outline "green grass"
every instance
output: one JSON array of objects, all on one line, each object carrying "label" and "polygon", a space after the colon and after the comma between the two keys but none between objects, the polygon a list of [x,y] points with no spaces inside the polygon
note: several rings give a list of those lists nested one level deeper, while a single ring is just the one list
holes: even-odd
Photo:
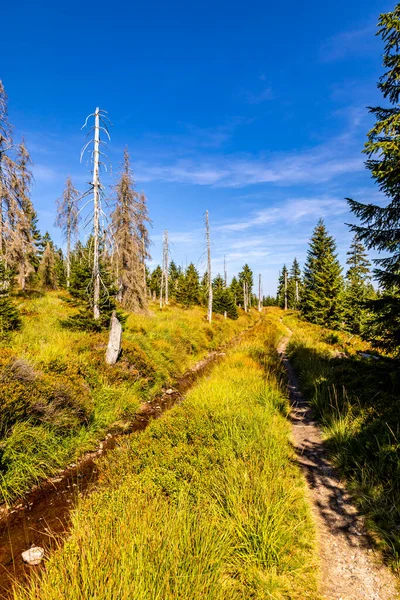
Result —
[{"label": "green grass", "polygon": [[71,314],[74,310],[54,292],[18,299],[22,320],[22,329],[10,335],[0,346],[0,502],[9,502],[22,495],[41,479],[54,473],[92,448],[111,430],[122,430],[132,419],[140,403],[151,398],[211,350],[226,342],[258,318],[255,312],[249,316],[242,313],[237,321],[225,320],[219,315],[215,316],[211,326],[206,322],[204,309],[197,308],[186,310],[170,306],[161,311],[155,303],[149,316],[129,315],[123,336],[122,355],[116,366],[108,367],[104,359],[109,333],[91,333],[67,330],[59,322]]},{"label": "green grass", "polygon": [[295,462],[289,440],[290,427],[285,417],[288,409],[287,399],[281,388],[282,368],[276,358],[275,345],[279,332],[276,324],[263,321],[234,350],[189,392],[183,404],[171,410],[141,433],[125,438],[119,447],[102,459],[99,489],[81,503],[73,513],[72,528],[64,545],[51,556],[42,575],[35,576],[29,587],[15,590],[14,600],[55,600],[65,596],[70,600],[143,600],[250,600],[317,599],[317,569],[314,548],[314,533],[303,479]]},{"label": "green grass", "polygon": [[[387,357],[366,360],[358,355],[357,351],[371,352],[366,344],[350,334],[326,331],[318,326],[307,324],[294,315],[284,316],[284,322],[295,332],[289,344],[289,354],[300,379],[301,387],[312,404],[321,423],[333,460],[347,479],[362,512],[366,515],[369,528],[395,570],[400,571],[400,364]],[[345,357],[334,357],[338,351],[346,353]]]}]

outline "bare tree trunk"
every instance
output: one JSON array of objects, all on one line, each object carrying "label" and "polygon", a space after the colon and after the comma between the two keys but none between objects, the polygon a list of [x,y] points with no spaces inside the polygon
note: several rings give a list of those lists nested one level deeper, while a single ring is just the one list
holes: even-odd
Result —
[{"label": "bare tree trunk", "polygon": [[142,250],[143,254],[143,271],[144,287],[145,291],[147,289],[146,270],[145,258],[146,254],[145,239],[143,238],[142,242],[143,246]]},{"label": "bare tree trunk", "polygon": [[288,307],[287,304],[287,273],[285,270],[285,279],[284,284],[285,286],[284,291],[285,295],[284,302],[285,302],[284,306],[284,310],[286,311]]},{"label": "bare tree trunk", "polygon": [[262,309],[261,296],[261,274],[259,274],[259,286],[258,303],[258,309],[260,313]]},{"label": "bare tree trunk", "polygon": [[164,274],[165,282],[165,304],[168,305],[169,301],[169,284],[168,277],[169,261],[169,257],[168,234],[168,230],[165,230],[164,235],[164,262],[165,276]]},{"label": "bare tree trunk", "polygon": [[99,257],[99,240],[100,218],[100,208],[99,204],[100,200],[99,165],[99,147],[100,135],[99,112],[99,108],[96,108],[95,115],[94,138],[94,144],[93,159],[94,163],[93,172],[93,179],[92,183],[93,187],[94,221],[94,247],[93,270],[93,282],[94,286],[93,299],[93,311],[94,319],[98,319],[100,315],[99,300],[100,302],[100,280]]},{"label": "bare tree trunk", "polygon": [[299,288],[298,281],[296,278],[296,304],[298,304],[299,300]]},{"label": "bare tree trunk", "polygon": [[247,286],[246,281],[243,281],[243,287],[244,305],[244,310],[247,314]]},{"label": "bare tree trunk", "polygon": [[163,296],[164,278],[164,264],[162,270],[161,275],[161,279],[160,296],[160,307],[162,310],[163,306]]},{"label": "bare tree trunk", "polygon": [[213,294],[212,285],[211,262],[210,235],[209,218],[209,214],[207,209],[206,211],[205,221],[206,227],[207,254],[207,264],[208,286],[208,305],[207,318],[209,323],[213,322],[212,321],[212,312]]},{"label": "bare tree trunk", "polygon": [[227,277],[226,262],[226,258],[224,254],[224,278],[225,288],[227,285]]},{"label": "bare tree trunk", "polygon": [[71,235],[71,218],[70,211],[68,211],[67,222],[67,254],[66,258],[67,276],[67,288],[71,287],[70,286],[70,257]]}]

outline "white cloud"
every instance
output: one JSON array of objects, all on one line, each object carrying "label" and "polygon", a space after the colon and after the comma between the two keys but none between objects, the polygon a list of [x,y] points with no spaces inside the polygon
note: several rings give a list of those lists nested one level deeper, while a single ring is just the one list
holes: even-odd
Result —
[{"label": "white cloud", "polygon": [[346,201],[338,198],[326,196],[320,197],[308,197],[290,198],[284,201],[278,206],[274,206],[253,212],[248,219],[235,222],[221,224],[216,227],[217,231],[236,232],[243,231],[251,228],[268,224],[281,223],[296,223],[302,221],[315,219],[347,213],[348,209]]},{"label": "white cloud", "polygon": [[333,36],[326,40],[321,49],[321,58],[322,62],[332,62],[344,59],[350,56],[362,56],[375,51],[374,36],[376,29],[375,25],[372,24],[355,30],[345,31]]}]

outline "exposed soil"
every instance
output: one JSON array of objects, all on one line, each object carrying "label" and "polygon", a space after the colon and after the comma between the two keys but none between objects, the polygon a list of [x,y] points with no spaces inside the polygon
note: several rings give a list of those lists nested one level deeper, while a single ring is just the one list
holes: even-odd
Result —
[{"label": "exposed soil", "polygon": [[121,437],[134,432],[144,430],[152,419],[158,418],[167,410],[183,400],[185,394],[201,376],[206,375],[225,354],[224,350],[234,345],[250,330],[258,324],[258,320],[224,344],[216,351],[212,351],[182,376],[175,381],[174,386],[164,391],[161,396],[141,405],[133,421],[124,430],[109,434],[99,445],[97,450],[84,455],[78,463],[70,465],[55,477],[50,478],[34,488],[22,499],[10,507],[0,506],[0,599],[5,600],[10,598],[14,582],[22,582],[28,579],[30,573],[43,567],[45,561],[39,566],[29,566],[22,561],[21,553],[31,547],[39,546],[45,549],[45,556],[63,540],[69,529],[71,511],[82,496],[86,495],[95,489],[99,474],[97,466],[97,459],[116,446]]},{"label": "exposed soil", "polygon": [[389,569],[382,563],[382,559],[365,528],[363,518],[358,512],[348,492],[328,457],[320,429],[314,420],[311,409],[300,392],[297,378],[293,368],[285,353],[292,332],[288,330],[290,334],[279,343],[278,351],[288,374],[290,399],[292,407],[290,416],[293,427],[293,439],[298,462],[302,468],[308,484],[308,492],[317,533],[321,566],[321,596],[327,600],[393,600],[400,597],[395,578]]},{"label": "exposed soil", "polygon": [[[151,420],[160,417],[164,412],[183,399],[183,396],[199,377],[208,373],[211,369],[225,353],[221,351],[213,351],[175,382],[174,387],[169,388],[159,397],[149,402],[142,404],[135,416],[135,420],[122,431],[114,434],[108,434],[96,451],[87,454],[76,464],[71,464],[56,477],[51,478],[38,485],[27,495],[12,507],[0,507],[0,598],[9,598],[12,586],[14,581],[22,581],[28,577],[30,572],[39,568],[24,564],[21,556],[22,552],[33,546],[39,546],[45,548],[46,554],[60,542],[68,530],[71,510],[80,498],[94,489],[98,477],[97,458],[116,446],[121,436],[145,429]],[[238,340],[237,336],[227,346]]]}]

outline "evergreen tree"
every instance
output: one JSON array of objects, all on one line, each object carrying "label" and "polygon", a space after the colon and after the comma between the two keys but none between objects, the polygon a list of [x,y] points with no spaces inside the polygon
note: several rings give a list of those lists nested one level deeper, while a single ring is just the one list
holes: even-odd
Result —
[{"label": "evergreen tree", "polygon": [[294,258],[290,271],[288,275],[287,293],[288,303],[288,308],[293,310],[297,310],[300,304],[301,290],[301,273],[300,266],[296,258]]},{"label": "evergreen tree", "polygon": [[66,266],[63,254],[62,249],[57,248],[55,251],[55,270],[57,286],[63,288],[67,286],[67,281]]},{"label": "evergreen tree", "polygon": [[133,176],[130,166],[129,152],[125,148],[123,170],[119,181],[116,187],[116,206],[112,216],[112,228],[115,247],[113,262],[118,291],[118,298],[124,307],[134,311],[147,309],[146,278],[145,274],[144,251],[146,249],[147,239],[145,232],[145,222],[147,218],[143,202],[135,190]]},{"label": "evergreen tree", "polygon": [[[93,316],[93,241],[92,236],[84,247],[80,241],[71,256],[71,275],[69,292],[71,297],[70,301],[78,310],[77,314],[61,322],[64,326],[76,329],[99,331],[103,329],[108,329],[112,312],[116,308],[115,299],[116,289],[112,281],[112,277],[101,259],[99,263],[101,281],[99,305],[100,311],[100,316],[97,320]],[[118,319],[123,322],[127,319],[122,313],[118,311]]]},{"label": "evergreen tree", "polygon": [[263,300],[262,302],[264,307],[271,306],[276,306],[278,305],[277,300],[278,299],[273,296],[269,295],[265,296],[263,296]]},{"label": "evergreen tree", "polygon": [[342,321],[343,311],[343,284],[340,265],[337,259],[336,250],[336,245],[332,237],[329,236],[321,218],[314,231],[311,240],[304,269],[303,290],[301,302],[301,309],[305,318],[311,322],[333,328],[339,327]]},{"label": "evergreen tree", "polygon": [[201,293],[199,279],[199,274],[193,263],[190,263],[185,272],[184,277],[183,275],[178,278],[176,297],[178,303],[187,308],[200,303]]},{"label": "evergreen tree", "polygon": [[277,305],[282,308],[285,308],[285,283],[287,280],[288,274],[288,270],[286,266],[287,265],[283,265],[282,271],[279,274],[278,282],[277,299]]},{"label": "evergreen tree", "polygon": [[220,314],[224,314],[226,312],[227,316],[232,319],[238,319],[238,313],[237,309],[231,290],[225,286],[225,281],[219,274],[213,281],[213,312]]},{"label": "evergreen tree", "polygon": [[61,229],[64,238],[66,242],[66,284],[68,288],[70,284],[70,276],[71,248],[73,239],[77,237],[78,233],[79,213],[78,209],[79,193],[74,187],[70,176],[68,176],[63,194],[63,195],[57,202],[57,216],[55,225]]},{"label": "evergreen tree", "polygon": [[372,299],[375,294],[370,279],[370,265],[364,245],[356,234],[351,245],[350,250],[347,254],[347,264],[349,268],[346,274],[345,301],[345,322],[348,329],[354,333],[360,334],[364,330],[369,314],[367,307],[366,301]]},{"label": "evergreen tree", "polygon": [[243,284],[246,283],[247,297],[247,302],[249,309],[251,306],[251,302],[253,282],[253,273],[247,263],[246,263],[241,271],[238,276],[238,281],[240,286],[242,290],[242,299],[243,305],[245,304],[243,296]]},{"label": "evergreen tree", "polygon": [[135,221],[138,240],[140,251],[140,259],[144,281],[146,281],[146,261],[152,259],[149,250],[151,244],[148,231],[148,226],[151,226],[152,222],[148,215],[147,199],[143,191],[138,196],[136,216]]},{"label": "evergreen tree", "polygon": [[170,263],[169,267],[169,271],[168,275],[169,279],[169,294],[171,298],[175,299],[176,297],[176,293],[178,281],[179,276],[181,272],[181,269],[177,267],[175,262],[172,260]]},{"label": "evergreen tree", "polygon": [[21,321],[18,310],[14,305],[9,295],[13,282],[13,274],[11,270],[6,268],[4,260],[0,260],[0,336],[1,336],[10,331],[20,329],[21,325]]},{"label": "evergreen tree", "polygon": [[40,263],[39,270],[39,278],[41,285],[44,289],[50,290],[54,290],[57,286],[57,282],[55,265],[56,263],[53,245],[51,241],[47,241],[45,249]]},{"label": "evergreen tree", "polygon": [[239,282],[236,276],[235,275],[232,279],[230,286],[230,290],[232,294],[234,301],[237,306],[240,304],[243,306],[243,288],[241,287]]},{"label": "evergreen tree", "polygon": [[368,134],[364,152],[368,158],[365,164],[379,188],[389,201],[386,206],[367,204],[348,199],[350,208],[361,221],[361,225],[351,225],[351,228],[366,245],[368,249],[373,248],[388,255],[383,258],[374,259],[376,267],[374,274],[383,291],[382,297],[369,301],[369,308],[373,314],[373,341],[376,346],[386,349],[396,354],[400,354],[400,169],[400,143],[399,139],[400,121],[400,87],[399,83],[400,63],[400,3],[392,12],[381,14],[378,23],[378,33],[385,44],[384,49],[383,64],[386,70],[377,85],[388,105],[384,107],[373,107],[369,109],[376,121],[373,127]]},{"label": "evergreen tree", "polygon": [[149,288],[152,293],[153,297],[155,296],[155,300],[158,296],[159,298],[161,288],[162,270],[160,266],[158,265],[152,272],[150,278]]}]

